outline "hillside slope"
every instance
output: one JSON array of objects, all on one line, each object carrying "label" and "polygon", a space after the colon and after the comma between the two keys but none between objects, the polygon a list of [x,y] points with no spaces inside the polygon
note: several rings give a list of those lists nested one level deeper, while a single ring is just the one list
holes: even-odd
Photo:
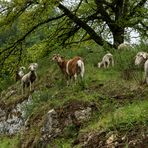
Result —
[{"label": "hillside slope", "polygon": [[114,55],[115,61],[115,67],[107,69],[97,69],[97,63],[106,52],[100,49],[99,51],[96,47],[92,52],[90,49],[82,49],[78,51],[62,51],[62,54],[68,57],[72,57],[75,55],[79,55],[83,57],[85,62],[85,77],[82,83],[79,79],[76,85],[72,84],[66,87],[66,83],[57,65],[51,61],[52,54],[45,58],[39,60],[39,68],[37,72],[39,77],[34,90],[22,96],[19,82],[10,86],[1,93],[0,111],[1,119],[0,123],[1,131],[1,140],[0,147],[12,148],[21,147],[25,148],[32,147],[60,147],[66,148],[75,147],[83,147],[87,148],[100,147],[132,147],[145,148],[148,144],[148,87],[140,83],[143,77],[142,69],[133,66],[133,57],[137,51],[125,51],[121,52],[111,51]]}]

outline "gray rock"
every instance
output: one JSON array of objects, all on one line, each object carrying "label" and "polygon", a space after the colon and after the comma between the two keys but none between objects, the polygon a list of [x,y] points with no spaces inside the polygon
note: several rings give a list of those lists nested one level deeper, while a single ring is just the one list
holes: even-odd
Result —
[{"label": "gray rock", "polygon": [[51,110],[47,113],[47,114],[43,127],[41,129],[42,136],[41,140],[49,140],[59,135],[61,131],[58,119],[57,112],[53,109]]},{"label": "gray rock", "polygon": [[0,109],[0,134],[4,134],[11,135],[18,133],[24,125],[25,123],[25,115],[24,106],[26,106],[26,105],[31,103],[32,101],[31,102],[31,97],[29,97],[28,100],[26,100],[19,104],[17,104],[17,106],[13,109],[12,110],[9,114],[8,117],[6,117],[7,115],[6,111],[1,108]]},{"label": "gray rock", "polygon": [[76,118],[77,118],[78,121],[83,122],[89,120],[91,116],[92,110],[90,107],[87,107],[86,109],[75,111],[75,113],[74,113]]}]

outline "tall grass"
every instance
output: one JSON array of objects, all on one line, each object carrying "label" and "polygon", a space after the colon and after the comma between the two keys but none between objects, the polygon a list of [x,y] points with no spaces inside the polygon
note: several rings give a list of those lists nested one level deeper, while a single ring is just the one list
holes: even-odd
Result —
[{"label": "tall grass", "polygon": [[129,130],[133,128],[135,126],[141,124],[139,125],[143,125],[147,126],[148,124],[148,118],[147,114],[148,110],[148,101],[146,100],[142,100],[144,101],[135,101],[134,103],[125,105],[125,106],[118,108],[111,112],[105,113],[104,112],[99,116],[97,122],[95,119],[95,122],[90,124],[81,131],[85,132],[92,131],[96,131],[101,129],[112,130]]}]

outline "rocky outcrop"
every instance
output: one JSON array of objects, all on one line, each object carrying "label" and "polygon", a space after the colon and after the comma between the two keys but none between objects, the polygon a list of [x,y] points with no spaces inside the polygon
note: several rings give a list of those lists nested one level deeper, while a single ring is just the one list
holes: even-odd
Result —
[{"label": "rocky outcrop", "polygon": [[137,127],[137,129],[135,128],[129,131],[113,131],[103,130],[97,131],[97,130],[93,132],[80,133],[77,139],[73,142],[73,146],[75,146],[79,144],[80,147],[85,148],[100,148],[104,147],[109,148],[120,148],[128,146],[129,147],[134,148],[132,147],[141,148],[147,148],[148,142],[148,140],[147,127]]},{"label": "rocky outcrop", "polygon": [[60,127],[59,123],[60,124],[58,120],[58,116],[56,111],[53,109],[48,112],[46,117],[45,120],[43,127],[41,128],[42,138],[41,136],[41,141],[45,141],[49,139],[52,139],[57,136],[61,133],[61,129],[58,127]]},{"label": "rocky outcrop", "polygon": [[77,120],[81,122],[88,121],[89,120],[91,116],[92,110],[90,107],[87,107],[87,108],[79,110],[74,112],[74,114]]},{"label": "rocky outcrop", "polygon": [[41,129],[41,135],[42,133],[41,141],[48,141],[48,142],[54,138],[63,134],[64,134],[64,129],[68,127],[69,126],[73,125],[77,128],[77,132],[79,132],[79,129],[81,125],[85,122],[89,120],[92,114],[93,109],[87,104],[80,102],[72,102],[68,104],[67,104],[62,107],[57,109],[53,109],[49,110],[44,121],[44,124],[42,128]]},{"label": "rocky outcrop", "polygon": [[26,119],[25,118],[25,113],[24,109],[27,104],[31,104],[31,96],[26,100],[25,100],[21,103],[17,104],[14,108],[9,111],[9,110],[2,108],[0,108],[0,134],[14,135],[15,134],[19,132],[24,125]]}]

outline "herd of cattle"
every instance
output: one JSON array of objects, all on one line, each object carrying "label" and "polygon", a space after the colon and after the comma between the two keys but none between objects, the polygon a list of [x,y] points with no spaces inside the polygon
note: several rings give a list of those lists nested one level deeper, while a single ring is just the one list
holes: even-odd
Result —
[{"label": "herd of cattle", "polygon": [[[85,71],[84,62],[82,58],[78,56],[68,60],[58,54],[54,54],[52,58],[52,61],[55,61],[58,65],[65,77],[67,81],[67,86],[69,83],[68,79],[72,79],[76,80],[79,74],[82,80],[83,79]],[[37,79],[37,75],[36,71],[38,67],[38,64],[36,63],[31,63],[28,68],[29,70],[29,72],[25,74],[24,72],[25,68],[26,67],[21,67],[17,70],[16,75],[16,81],[20,80],[21,81],[22,89],[22,93],[23,95],[26,88],[27,87],[29,87],[31,92],[32,88],[32,83]],[[135,65],[140,65],[144,64],[144,80],[148,85],[148,53],[146,52],[138,52],[135,57]],[[108,53],[103,56],[102,61],[98,63],[98,68],[104,67],[102,68],[107,68],[110,66],[114,66],[114,59],[112,54],[108,52]]]}]

